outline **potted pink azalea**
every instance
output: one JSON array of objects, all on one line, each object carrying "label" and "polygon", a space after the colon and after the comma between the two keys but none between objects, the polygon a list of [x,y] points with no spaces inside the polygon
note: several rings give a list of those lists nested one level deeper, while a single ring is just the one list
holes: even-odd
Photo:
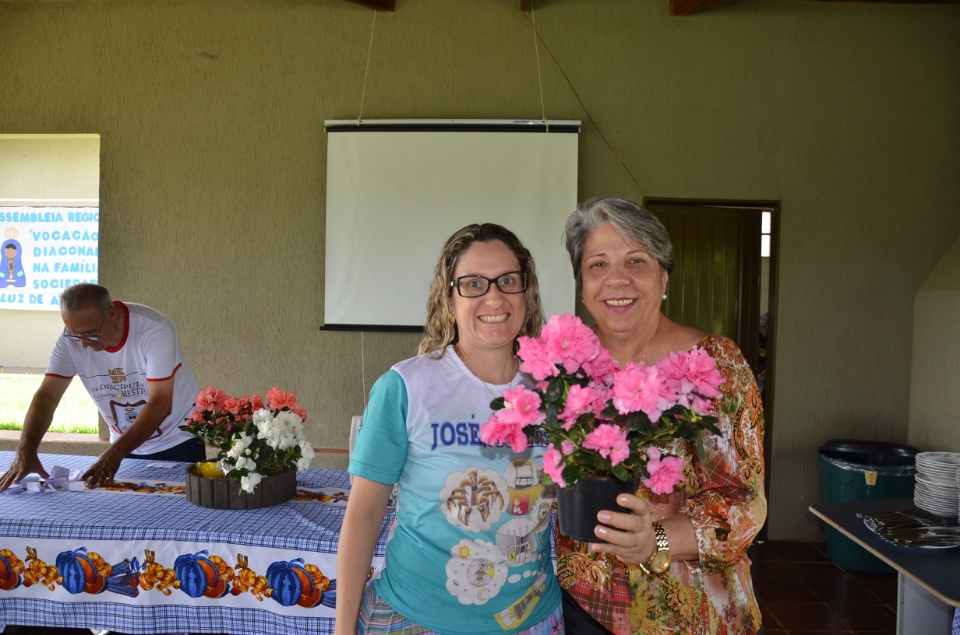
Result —
[{"label": "potted pink azalea", "polygon": [[[620,369],[589,326],[572,314],[553,315],[537,338],[519,337],[520,368],[538,381],[535,388],[520,387],[507,390],[491,404],[496,412],[480,428],[480,440],[489,445],[507,445],[520,453],[535,439],[548,443],[543,460],[544,473],[562,490],[587,489],[579,483],[599,480],[609,481],[621,491],[634,491],[640,482],[655,494],[668,494],[684,479],[682,461],[669,453],[673,440],[699,441],[704,431],[721,434],[711,414],[723,380],[712,357],[701,348],[671,355],[652,366],[631,362]],[[563,499],[561,495],[561,531],[564,527]],[[588,539],[596,542],[591,529]]]}]

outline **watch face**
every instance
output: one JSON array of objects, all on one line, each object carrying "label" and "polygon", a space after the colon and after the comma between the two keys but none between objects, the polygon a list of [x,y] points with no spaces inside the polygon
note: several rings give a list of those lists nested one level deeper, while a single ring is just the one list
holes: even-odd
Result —
[{"label": "watch face", "polygon": [[650,563],[650,568],[656,573],[660,574],[668,570],[671,562],[671,557],[669,551],[665,550],[661,550],[656,552]]}]

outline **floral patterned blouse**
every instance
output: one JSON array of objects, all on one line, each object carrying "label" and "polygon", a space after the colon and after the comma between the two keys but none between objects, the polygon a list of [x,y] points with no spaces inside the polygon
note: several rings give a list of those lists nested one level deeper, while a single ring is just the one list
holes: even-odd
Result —
[{"label": "floral patterned blouse", "polygon": [[709,334],[698,343],[713,356],[725,381],[715,414],[723,436],[704,434],[705,460],[701,461],[694,442],[676,441],[672,452],[683,459],[685,479],[671,495],[657,495],[642,487],[636,494],[648,500],[657,519],[683,513],[693,522],[699,548],[699,561],[674,561],[665,574],[648,576],[638,565],[626,565],[610,555],[587,552],[586,545],[556,532],[557,570],[560,583],[582,607],[616,635],[678,633],[701,635],[756,634],[762,619],[750,576],[750,561],[745,553],[766,519],[767,506],[764,491],[763,435],[764,431],[763,408],[754,376],[739,349],[729,338]]}]

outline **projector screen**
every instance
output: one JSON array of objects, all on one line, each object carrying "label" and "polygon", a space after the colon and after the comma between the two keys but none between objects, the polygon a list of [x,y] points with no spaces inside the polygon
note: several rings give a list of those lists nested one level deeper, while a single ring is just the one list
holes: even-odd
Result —
[{"label": "projector screen", "polygon": [[508,121],[414,121],[327,121],[327,178],[324,328],[351,330],[419,330],[423,324],[429,287],[442,246],[450,235],[467,224],[490,222],[501,224],[517,234],[535,258],[546,316],[574,311],[575,291],[569,259],[562,245],[563,223],[577,205],[577,182],[579,121],[548,122]]}]

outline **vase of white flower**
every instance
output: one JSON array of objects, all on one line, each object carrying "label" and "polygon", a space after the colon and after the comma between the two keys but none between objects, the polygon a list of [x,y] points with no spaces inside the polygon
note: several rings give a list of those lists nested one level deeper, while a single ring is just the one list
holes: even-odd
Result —
[{"label": "vase of white flower", "polygon": [[299,406],[293,394],[273,388],[267,392],[265,400],[258,396],[234,398],[208,385],[195,399],[195,409],[180,428],[199,438],[216,451],[216,461],[199,463],[186,470],[188,501],[204,507],[247,509],[282,503],[296,494],[296,474],[298,469],[306,469],[314,455],[312,448],[304,437],[303,424],[307,412]]},{"label": "vase of white flower", "polygon": [[296,469],[289,469],[281,473],[263,477],[252,492],[245,491],[238,482],[224,477],[216,478],[202,475],[211,473],[209,469],[192,465],[186,469],[186,495],[189,502],[202,507],[221,509],[251,509],[275,505],[288,501],[296,494]]}]

